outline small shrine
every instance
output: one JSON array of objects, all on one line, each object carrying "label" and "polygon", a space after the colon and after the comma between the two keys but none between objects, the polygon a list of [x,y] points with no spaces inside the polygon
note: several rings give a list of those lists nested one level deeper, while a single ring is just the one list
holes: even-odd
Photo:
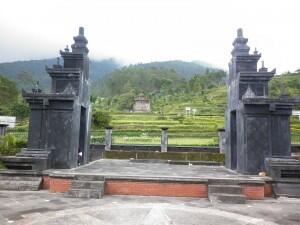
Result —
[{"label": "small shrine", "polygon": [[144,95],[143,93],[140,93],[138,97],[135,98],[135,102],[133,108],[133,112],[143,113],[150,112],[151,112],[150,104],[150,100],[145,96]]}]

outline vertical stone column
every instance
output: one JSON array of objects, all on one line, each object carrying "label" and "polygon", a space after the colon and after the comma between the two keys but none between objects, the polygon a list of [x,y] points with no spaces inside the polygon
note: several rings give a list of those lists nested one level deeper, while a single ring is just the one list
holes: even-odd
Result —
[{"label": "vertical stone column", "polygon": [[6,129],[8,125],[6,124],[0,124],[0,136],[4,136],[5,135]]},{"label": "vertical stone column", "polygon": [[161,152],[167,152],[168,142],[168,128],[164,127],[162,128],[161,129]]},{"label": "vertical stone column", "polygon": [[111,150],[112,140],[112,127],[106,127],[105,130],[105,151],[107,151]]},{"label": "vertical stone column", "polygon": [[225,133],[225,129],[221,128],[222,129],[218,129],[219,143],[219,152],[221,153],[225,153],[225,148],[226,140]]}]

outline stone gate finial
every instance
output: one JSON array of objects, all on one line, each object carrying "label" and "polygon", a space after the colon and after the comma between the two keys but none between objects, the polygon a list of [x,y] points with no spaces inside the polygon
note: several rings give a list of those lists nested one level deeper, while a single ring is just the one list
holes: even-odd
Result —
[{"label": "stone gate finial", "polygon": [[239,28],[237,31],[237,37],[243,37],[243,32],[242,28]]},{"label": "stone gate finial", "polygon": [[79,35],[84,36],[84,28],[83,27],[79,27]]}]

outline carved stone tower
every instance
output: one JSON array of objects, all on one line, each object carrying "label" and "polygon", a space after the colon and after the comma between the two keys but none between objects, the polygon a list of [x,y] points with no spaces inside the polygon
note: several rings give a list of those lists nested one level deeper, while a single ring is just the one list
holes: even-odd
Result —
[{"label": "carved stone tower", "polygon": [[50,68],[45,67],[52,80],[51,93],[43,93],[39,90],[35,89],[30,93],[23,91],[23,96],[30,105],[30,115],[28,141],[28,148],[23,150],[18,156],[32,157],[34,159],[33,168],[39,170],[51,168],[71,168],[76,167],[78,163],[83,164],[88,163],[89,138],[91,114],[90,99],[89,68],[88,48],[86,46],[88,42],[84,34],[84,29],[80,26],[78,35],[74,37],[74,44],[71,46],[72,52],[66,47],[64,51],[59,51],[63,60],[63,65],[59,65],[59,58],[57,63]]},{"label": "carved stone tower", "polygon": [[268,82],[275,75],[275,70],[268,72],[263,63],[261,68],[257,70],[257,63],[261,56],[255,49],[254,54],[249,54],[250,49],[247,45],[248,39],[243,37],[242,29],[238,29],[236,38],[233,43],[232,58],[229,64],[229,74],[227,79],[228,91],[228,106],[226,112],[226,167],[237,170],[243,173],[254,174],[265,170],[264,161],[266,157],[277,156],[290,156],[290,141],[289,118],[291,114],[292,105],[283,99],[273,99],[267,98],[268,94]]}]

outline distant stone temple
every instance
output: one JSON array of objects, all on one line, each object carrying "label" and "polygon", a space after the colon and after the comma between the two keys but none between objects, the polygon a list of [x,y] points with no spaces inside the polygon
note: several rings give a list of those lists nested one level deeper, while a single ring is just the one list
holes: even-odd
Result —
[{"label": "distant stone temple", "polygon": [[57,63],[51,67],[46,67],[46,70],[52,80],[51,92],[45,93],[37,87],[33,88],[31,93],[23,91],[23,96],[29,104],[30,108],[30,112],[28,138],[28,147],[17,154],[16,159],[9,159],[22,162],[24,159],[28,160],[32,170],[43,170],[51,168],[71,168],[75,167],[80,163],[81,165],[88,162],[89,137],[91,116],[90,95],[89,72],[89,62],[87,45],[88,41],[84,35],[84,29],[81,27],[78,35],[74,37],[74,43],[71,47],[71,52],[67,46],[64,50],[59,52],[64,61],[62,66],[58,59]]},{"label": "distant stone temple", "polygon": [[143,113],[150,112],[151,112],[150,103],[150,102],[148,98],[144,96],[145,95],[141,93],[140,95],[139,93],[139,96],[135,98],[135,102],[133,108],[133,112]]}]

